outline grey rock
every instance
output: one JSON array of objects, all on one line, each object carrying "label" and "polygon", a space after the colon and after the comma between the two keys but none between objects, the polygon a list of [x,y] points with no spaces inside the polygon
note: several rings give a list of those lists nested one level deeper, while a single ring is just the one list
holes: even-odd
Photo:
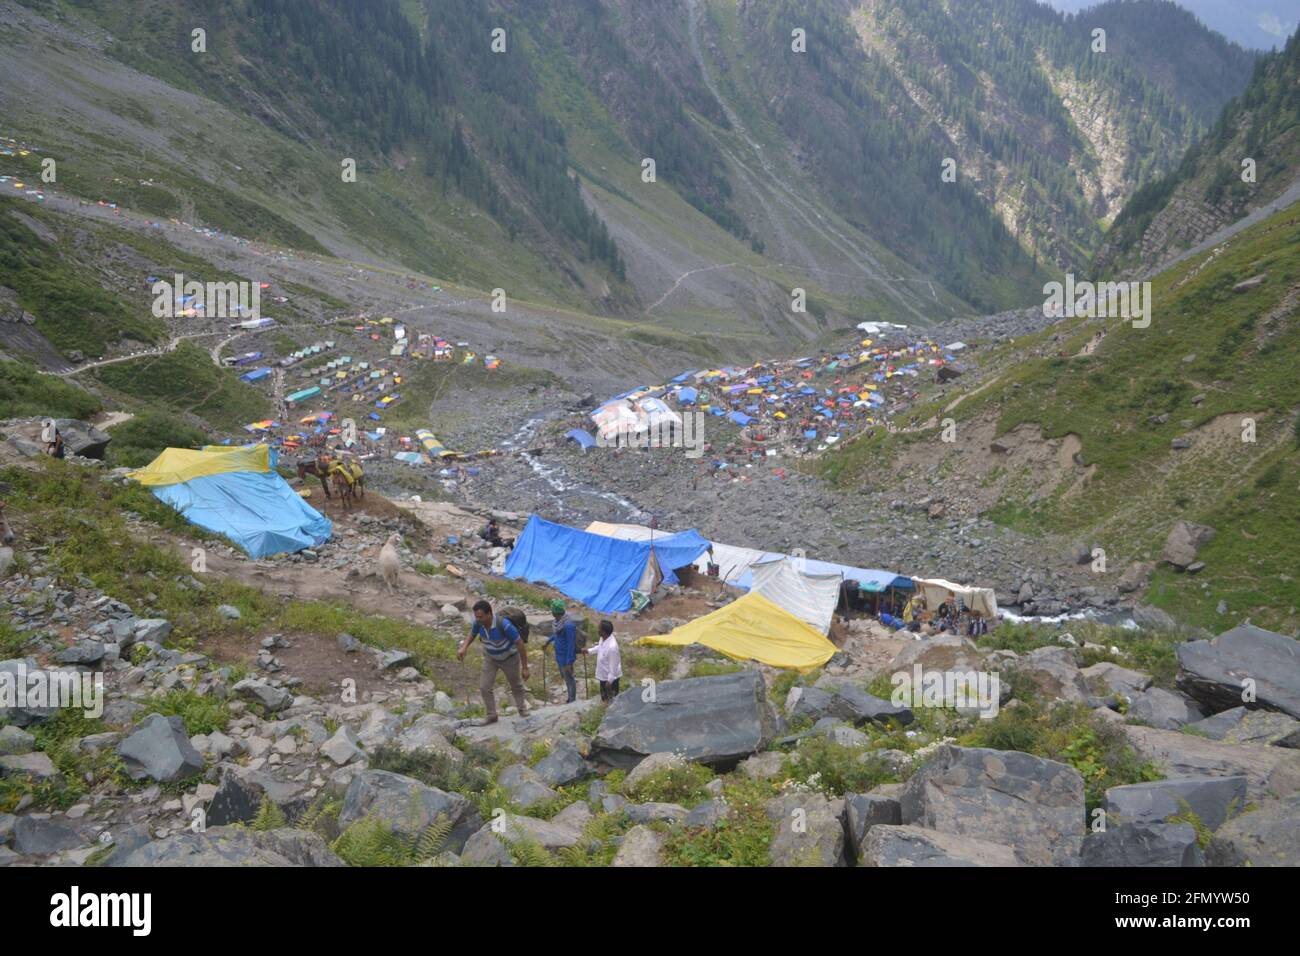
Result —
[{"label": "grey rock", "polygon": [[1061,763],[1018,752],[945,745],[909,779],[900,801],[903,824],[920,824],[932,829],[1013,847],[1019,860],[1030,865],[1071,865],[1077,861],[1084,830],[1085,809],[1083,779],[1077,770]]},{"label": "grey rock", "polygon": [[845,795],[846,815],[845,823],[850,848],[855,859],[861,859],[863,845],[868,831],[873,827],[879,825],[896,826],[902,823],[900,803],[898,799],[881,794],[868,793]]},{"label": "grey rock", "polygon": [[1175,730],[1202,719],[1205,715],[1194,703],[1178,694],[1159,688],[1152,688],[1132,695],[1128,713],[1129,718],[1160,729]]},{"label": "grey rock", "polygon": [[185,732],[183,720],[177,716],[168,717],[152,714],[139,724],[137,729],[118,744],[116,752],[122,759],[128,773],[135,781],[147,778],[161,782],[172,782],[185,779],[205,770],[204,759],[192,745]]},{"label": "grey rock", "polygon": [[868,830],[861,850],[859,865],[875,867],[979,867],[984,866],[1009,867],[1022,865],[1011,847],[957,834],[936,831],[913,825],[877,825]]},{"label": "grey rock", "polygon": [[513,867],[517,865],[507,846],[487,827],[472,834],[466,842],[461,857],[462,864],[481,867]]},{"label": "grey rock", "polygon": [[1081,673],[1090,686],[1099,688],[1104,692],[1128,697],[1145,690],[1151,686],[1152,680],[1150,676],[1134,670],[1126,668],[1111,662],[1100,662],[1089,667],[1082,669]]},{"label": "grey rock", "polygon": [[676,804],[651,802],[640,804],[627,804],[624,809],[629,819],[635,824],[645,824],[660,821],[672,823],[684,820],[688,815],[688,811],[683,807]]},{"label": "grey rock", "polygon": [[206,810],[206,819],[209,826],[221,826],[238,823],[248,823],[254,820],[264,800],[276,806],[291,820],[306,810],[311,802],[303,784],[278,778],[266,771],[237,766],[232,766],[226,771]]},{"label": "grey rock", "polygon": [[1230,821],[1218,830],[1211,839],[1206,855],[1208,866],[1279,866],[1300,867],[1300,828],[1295,824],[1300,818],[1300,794],[1294,794],[1282,800],[1267,802],[1256,809]]},{"label": "grey rock", "polygon": [[514,764],[501,772],[498,777],[498,782],[510,795],[512,801],[520,807],[525,809],[556,798],[558,794],[543,782],[539,775],[530,767],[525,764]]},{"label": "grey rock", "polygon": [[0,728],[0,756],[25,754],[31,752],[35,743],[35,737],[16,726],[7,725]]},{"label": "grey rock", "polygon": [[759,670],[747,670],[731,674],[657,683],[655,701],[645,702],[641,693],[620,694],[606,712],[591,747],[592,758],[616,767],[629,768],[649,753],[680,752],[686,759],[723,769],[731,769],[743,758],[764,749],[777,733],[777,718],[768,700],[765,683]]},{"label": "grey rock", "polygon": [[394,743],[402,752],[413,753],[435,753],[453,760],[463,759],[464,754],[449,742],[444,732],[448,726],[446,719],[438,715],[423,715],[397,737]]},{"label": "grey rock", "polygon": [[363,756],[355,733],[345,725],[341,725],[335,733],[320,749],[321,754],[337,766],[344,766],[353,760]]},{"label": "grey rock", "polygon": [[712,828],[722,821],[729,818],[733,812],[731,806],[721,799],[713,799],[700,804],[691,810],[681,822],[684,827],[697,827]]},{"label": "grey rock", "polygon": [[1180,670],[1177,679],[1179,689],[1203,704],[1212,713],[1242,705],[1243,680],[1253,679],[1257,705],[1300,719],[1300,644],[1295,639],[1248,624],[1242,624],[1209,641],[1188,641],[1175,647]]},{"label": "grey rock", "polygon": [[1203,776],[1172,777],[1161,781],[1113,787],[1106,791],[1106,809],[1108,824],[1113,819],[1121,822],[1144,823],[1165,823],[1171,817],[1184,814],[1190,810],[1211,830],[1217,830],[1230,816],[1240,813],[1247,803],[1247,778],[1243,776]]},{"label": "grey rock", "polygon": [[481,827],[482,821],[477,810],[466,798],[457,793],[447,793],[425,785],[414,779],[385,771],[366,770],[356,774],[347,790],[339,819],[339,827],[345,827],[368,815],[376,817],[396,832],[408,838],[416,837],[439,817],[446,817],[453,826],[446,845],[454,852],[460,852],[469,836]]},{"label": "grey rock", "polygon": [[648,826],[638,825],[631,828],[624,836],[611,865],[618,868],[633,867],[656,867],[661,865],[661,852],[665,837]]},{"label": "grey rock", "polygon": [[566,740],[560,740],[548,755],[535,765],[534,769],[545,784],[552,787],[561,787],[575,783],[590,775],[591,771],[582,755],[574,744]]},{"label": "grey rock", "polygon": [[1204,855],[1198,845],[1196,830],[1188,824],[1139,823],[1118,823],[1110,822],[1105,831],[1089,833],[1084,840],[1080,865],[1088,867],[1196,867],[1205,865]]},{"label": "grey rock", "polygon": [[115,849],[104,862],[105,867],[334,867],[345,865],[318,834],[290,829],[259,831],[238,827],[213,826],[200,833],[188,831],[130,848]]},{"label": "grey rock", "polygon": [[27,777],[39,782],[54,780],[59,776],[59,772],[49,756],[42,752],[30,752],[25,754],[0,756],[0,777]]},{"label": "grey rock", "polygon": [[843,799],[830,800],[820,793],[791,793],[769,800],[765,809],[776,829],[769,849],[773,866],[813,866],[832,867],[847,866],[850,857],[843,821],[846,803]]},{"label": "grey rock", "polygon": [[260,705],[270,714],[286,709],[292,704],[293,696],[289,691],[271,685],[265,681],[252,678],[245,678],[233,686],[232,691],[239,699]]},{"label": "grey rock", "polygon": [[63,823],[50,819],[40,819],[29,816],[18,816],[14,825],[12,838],[14,847],[21,854],[37,856],[45,856],[86,846],[91,842],[83,833]]},{"label": "grey rock", "polygon": [[55,655],[55,660],[62,664],[85,665],[94,664],[104,659],[105,653],[105,644],[95,641],[86,641],[64,649]]},{"label": "grey rock", "polygon": [[1169,777],[1245,775],[1252,800],[1285,797],[1300,790],[1300,751],[1280,747],[1244,744],[1229,744],[1186,733],[1126,724],[1119,727],[1139,757],[1151,761]]}]

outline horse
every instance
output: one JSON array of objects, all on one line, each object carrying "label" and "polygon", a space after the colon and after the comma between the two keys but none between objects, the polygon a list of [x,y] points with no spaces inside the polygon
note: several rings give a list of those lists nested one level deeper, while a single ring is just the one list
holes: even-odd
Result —
[{"label": "horse", "polygon": [[[351,508],[354,498],[364,499],[364,472],[358,462],[342,463],[336,467],[331,469],[330,476],[334,486],[334,491],[342,501],[345,510]],[[344,469],[353,469],[351,479]]]},{"label": "horse", "polygon": [[317,477],[320,481],[327,499],[331,497],[327,470],[321,466],[319,460],[313,460],[309,462],[299,461],[296,466],[298,479],[303,482],[308,475]]}]

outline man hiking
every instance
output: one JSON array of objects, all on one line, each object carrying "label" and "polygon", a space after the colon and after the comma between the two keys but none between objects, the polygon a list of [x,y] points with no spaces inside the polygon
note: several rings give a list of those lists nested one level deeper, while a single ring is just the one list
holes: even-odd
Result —
[{"label": "man hiking", "polygon": [[552,633],[543,646],[543,654],[546,646],[554,644],[556,665],[565,683],[567,690],[567,703],[573,703],[577,698],[574,671],[577,645],[576,626],[567,616],[564,602],[558,599],[551,602],[550,608],[554,617]]},{"label": "man hiking", "polygon": [[498,717],[494,688],[497,671],[504,671],[520,717],[526,717],[529,713],[525,697],[524,682],[530,677],[526,652],[517,629],[507,618],[496,616],[487,600],[480,600],[473,605],[474,624],[469,635],[458,647],[457,656],[462,662],[470,645],[477,636],[483,648],[483,667],[480,682],[480,691],[486,713],[482,726],[497,723]]}]

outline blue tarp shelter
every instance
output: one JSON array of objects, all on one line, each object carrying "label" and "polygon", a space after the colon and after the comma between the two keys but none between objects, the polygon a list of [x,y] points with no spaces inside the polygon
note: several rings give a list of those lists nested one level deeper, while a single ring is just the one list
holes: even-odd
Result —
[{"label": "blue tarp shelter", "polygon": [[254,558],[299,551],[322,544],[333,534],[331,522],[314,509],[275,471],[271,450],[265,444],[241,448],[167,449],[145,468],[131,473],[130,477],[149,487],[155,497],[174,508],[190,522],[224,536]]},{"label": "blue tarp shelter", "polygon": [[695,404],[698,398],[698,392],[694,387],[684,386],[678,390],[677,397],[680,404],[687,405],[691,405]]},{"label": "blue tarp shelter", "polygon": [[655,537],[653,541],[629,541],[589,532],[550,522],[532,515],[510,554],[504,570],[506,577],[547,584],[574,600],[603,613],[626,611],[631,608],[631,590],[650,591],[661,581],[670,584],[678,582],[673,569],[690,565],[708,550],[709,543],[693,530]]},{"label": "blue tarp shelter", "polygon": [[742,426],[746,426],[753,420],[750,416],[738,411],[732,411],[727,417],[732,421]]},{"label": "blue tarp shelter", "polygon": [[597,443],[594,437],[589,433],[583,430],[574,428],[569,430],[566,434],[566,438],[575,441],[584,451],[596,445]]}]

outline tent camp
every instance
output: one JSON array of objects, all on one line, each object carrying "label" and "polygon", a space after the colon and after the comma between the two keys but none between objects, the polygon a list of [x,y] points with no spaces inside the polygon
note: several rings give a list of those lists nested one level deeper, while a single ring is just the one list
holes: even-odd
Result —
[{"label": "tent camp", "polygon": [[156,498],[170,505],[192,523],[225,536],[255,559],[279,553],[291,553],[322,544],[332,535],[332,523],[308,505],[275,470],[270,448],[264,444],[249,447],[211,448],[200,450],[168,448],[145,468],[130,473],[129,477],[150,488]]},{"label": "tent camp", "polygon": [[595,610],[607,613],[630,610],[632,590],[650,593],[661,581],[672,585],[678,581],[672,569],[690,566],[708,547],[708,542],[693,530],[671,535],[659,534],[651,541],[632,541],[596,534],[547,521],[532,515],[509,555],[504,571],[506,577],[546,584]]},{"label": "tent camp", "polygon": [[752,593],[760,594],[794,616],[816,628],[823,634],[828,633],[839,598],[843,577],[839,574],[810,574],[800,568],[798,560],[782,559],[757,563],[752,566]]},{"label": "tent camp", "polygon": [[942,579],[930,579],[914,578],[914,584],[918,592],[924,596],[927,607],[934,609],[946,601],[957,599],[965,608],[978,612],[991,621],[997,621],[997,604],[993,589],[968,587]]},{"label": "tent camp", "polygon": [[783,609],[762,595],[752,592],[713,612],[675,629],[668,634],[643,637],[637,644],[683,647],[697,642],[736,660],[753,660],[776,667],[808,671],[824,665],[836,652],[835,646],[813,627]]}]

